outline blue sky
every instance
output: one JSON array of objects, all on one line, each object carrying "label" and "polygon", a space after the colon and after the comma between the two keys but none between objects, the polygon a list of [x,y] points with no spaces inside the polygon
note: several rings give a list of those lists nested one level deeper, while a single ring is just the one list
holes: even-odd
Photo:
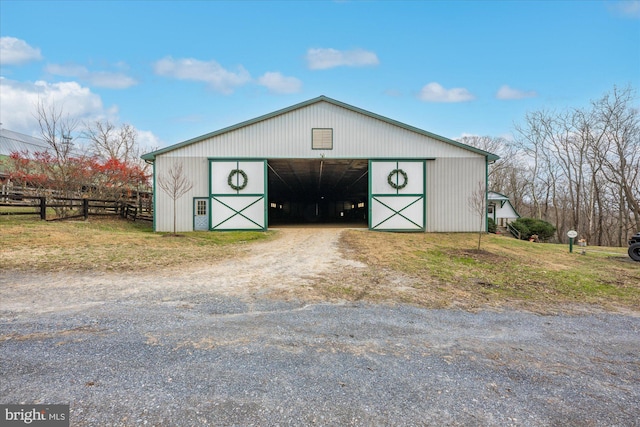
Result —
[{"label": "blue sky", "polygon": [[26,1],[0,0],[0,118],[3,128],[31,134],[39,131],[32,113],[38,100],[55,104],[80,121],[103,120],[134,125],[143,145],[163,147],[323,95],[449,138],[471,135],[509,136],[528,111],[586,106],[616,85],[640,88],[640,1],[376,1],[241,1],[237,2],[211,1]]}]

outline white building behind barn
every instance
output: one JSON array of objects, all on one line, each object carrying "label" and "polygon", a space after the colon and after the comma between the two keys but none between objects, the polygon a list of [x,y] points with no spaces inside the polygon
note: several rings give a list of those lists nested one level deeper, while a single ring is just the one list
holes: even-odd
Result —
[{"label": "white building behind barn", "polygon": [[508,224],[520,218],[520,216],[511,203],[509,199],[506,195],[493,191],[489,191],[487,196],[488,200],[488,216],[499,226],[504,227]]},{"label": "white building behind barn", "polygon": [[[299,104],[144,155],[143,159],[154,164],[154,181],[167,176],[169,169],[181,164],[185,176],[194,186],[176,202],[176,231],[207,230],[263,230],[278,224],[320,222],[363,224],[374,230],[401,231],[460,232],[477,231],[479,219],[469,206],[469,198],[480,182],[486,189],[488,164],[499,158],[495,155],[322,96]],[[156,185],[154,193],[154,226],[156,231],[173,231],[173,200]]]}]

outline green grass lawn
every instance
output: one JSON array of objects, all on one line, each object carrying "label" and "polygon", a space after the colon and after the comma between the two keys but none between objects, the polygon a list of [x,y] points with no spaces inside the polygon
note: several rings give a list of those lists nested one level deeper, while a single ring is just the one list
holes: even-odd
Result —
[{"label": "green grass lawn", "polygon": [[625,307],[636,310],[640,310],[640,263],[634,262],[627,256],[626,248],[610,247],[587,247],[584,256],[576,246],[571,254],[568,245],[535,243],[490,234],[483,236],[481,250],[477,252],[477,234],[457,233],[453,234],[398,234],[349,231],[344,238],[346,245],[362,261],[379,269],[388,269],[406,274],[415,280],[410,285],[420,291],[406,297],[419,303],[424,296],[432,298],[435,304],[447,305],[458,297],[490,304],[511,301],[541,307],[546,303],[578,303]]}]

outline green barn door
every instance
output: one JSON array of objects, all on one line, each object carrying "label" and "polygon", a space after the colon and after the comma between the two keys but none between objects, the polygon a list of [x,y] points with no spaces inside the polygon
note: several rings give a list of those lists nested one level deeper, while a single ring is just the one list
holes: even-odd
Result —
[{"label": "green barn door", "polygon": [[210,162],[210,192],[211,230],[267,230],[267,197],[266,160],[212,160]]},{"label": "green barn door", "polygon": [[424,231],[426,219],[425,200],[425,160],[369,160],[369,228],[373,230],[394,231]]}]

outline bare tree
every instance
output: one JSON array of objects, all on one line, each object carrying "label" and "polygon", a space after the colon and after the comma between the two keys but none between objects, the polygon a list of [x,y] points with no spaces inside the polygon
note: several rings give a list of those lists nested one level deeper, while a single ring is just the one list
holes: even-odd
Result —
[{"label": "bare tree", "polygon": [[[73,197],[78,195],[83,189],[92,185],[92,159],[79,147],[74,144],[74,134],[78,125],[77,121],[64,114],[62,108],[58,108],[55,104],[45,104],[41,99],[36,106],[35,117],[39,125],[41,136],[48,147],[46,151],[33,153],[36,159],[32,166],[42,175],[47,177],[47,182],[44,188],[55,191],[56,195],[63,197]],[[66,216],[68,208],[55,208],[57,215]]]},{"label": "bare tree", "polygon": [[479,181],[473,191],[469,196],[468,201],[468,207],[472,213],[478,215],[480,223],[478,234],[478,245],[477,250],[480,251],[481,245],[481,239],[482,235],[486,230],[487,201],[487,193],[485,184],[481,181]]},{"label": "bare tree", "polygon": [[512,192],[516,197],[514,205],[519,206],[519,213],[555,223],[560,241],[564,239],[565,232],[568,227],[574,228],[595,244],[605,244],[624,245],[629,233],[640,229],[640,111],[637,107],[637,94],[631,86],[623,88],[616,87],[586,108],[573,108],[562,111],[538,111],[527,113],[522,124],[516,124],[516,142],[526,170],[524,174],[516,175],[515,184],[512,178],[510,184],[514,188],[521,186],[526,190],[522,193]]},{"label": "bare tree", "polygon": [[[123,124],[119,127],[108,121],[97,121],[85,125],[84,137],[90,141],[93,153],[102,161],[104,165],[111,166],[111,173],[120,172],[119,180],[114,180],[110,182],[119,184],[109,188],[108,196],[117,198],[124,197],[124,190],[130,190],[135,189],[138,197],[141,189],[146,186],[150,165],[141,159],[141,150],[137,138],[137,130],[129,124]],[[106,186],[103,190],[107,190]]]},{"label": "bare tree", "polygon": [[166,174],[159,174],[157,181],[158,185],[173,201],[173,234],[176,235],[176,220],[177,216],[176,201],[193,188],[193,183],[185,176],[182,163],[174,162],[171,168],[169,168]]},{"label": "bare tree", "polygon": [[[619,89],[615,87],[612,94],[607,94],[599,100],[594,102],[593,106],[604,128],[603,137],[596,153],[606,172],[605,178],[619,189],[619,193],[625,205],[620,208],[623,211],[628,209],[633,218],[633,223],[630,228],[640,231],[640,113],[637,108],[633,108],[633,103],[636,99],[635,91],[630,87]],[[624,223],[620,223],[620,234],[628,232]]]},{"label": "bare tree", "polygon": [[141,152],[137,140],[137,132],[135,128],[128,124],[124,124],[117,128],[114,124],[109,121],[95,121],[86,125],[85,135],[91,142],[91,147],[95,154],[101,158],[106,159],[116,159],[125,163],[136,162],[140,159]]},{"label": "bare tree", "polygon": [[500,137],[484,136],[475,136],[464,136],[458,140],[464,144],[469,145],[482,150],[498,155],[500,159],[494,162],[489,165],[489,188],[494,191],[505,192],[506,182],[513,166],[517,163],[516,152],[512,144],[504,138]]},{"label": "bare tree", "polygon": [[528,179],[526,183],[526,196],[530,201],[531,216],[540,219],[547,219],[549,206],[558,207],[556,202],[558,181],[557,165],[549,149],[549,144],[545,137],[545,130],[544,125],[550,113],[543,111],[526,113],[524,125],[516,125],[516,144],[522,155],[526,156],[525,168]]},{"label": "bare tree", "polygon": [[64,116],[62,108],[58,108],[55,104],[46,105],[44,101],[40,100],[36,106],[35,118],[37,119],[39,125],[41,137],[47,144],[53,152],[59,163],[63,164],[72,154],[73,141],[74,137],[72,136],[78,126],[78,122],[67,115]]}]

